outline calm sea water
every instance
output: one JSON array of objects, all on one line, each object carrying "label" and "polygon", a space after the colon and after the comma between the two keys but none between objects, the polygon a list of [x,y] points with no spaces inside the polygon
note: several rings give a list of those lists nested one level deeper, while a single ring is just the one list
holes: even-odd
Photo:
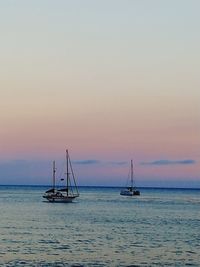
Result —
[{"label": "calm sea water", "polygon": [[132,198],[119,195],[120,188],[80,188],[81,195],[75,203],[68,204],[43,202],[42,195],[46,188],[44,187],[0,186],[0,266],[182,266],[200,266],[200,190],[162,189],[141,189],[141,196]]}]

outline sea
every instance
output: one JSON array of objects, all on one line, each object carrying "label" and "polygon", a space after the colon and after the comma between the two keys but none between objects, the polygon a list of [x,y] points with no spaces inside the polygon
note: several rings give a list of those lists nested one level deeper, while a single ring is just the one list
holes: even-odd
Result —
[{"label": "sea", "polygon": [[48,188],[43,186],[0,186],[0,266],[30,266],[44,267],[51,266],[90,267],[117,266],[121,267],[152,266],[200,266],[200,189],[140,188],[141,195],[136,197],[120,196],[120,188],[108,187],[80,187],[80,197],[73,203],[48,203],[41,197]]}]

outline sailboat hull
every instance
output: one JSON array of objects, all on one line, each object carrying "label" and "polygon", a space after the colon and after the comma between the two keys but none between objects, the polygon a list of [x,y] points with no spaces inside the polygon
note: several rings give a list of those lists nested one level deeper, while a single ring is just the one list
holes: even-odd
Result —
[{"label": "sailboat hull", "polygon": [[44,194],[43,198],[44,198],[50,202],[53,203],[70,203],[78,196],[65,196],[59,197],[61,196],[57,197],[59,196],[45,196]]},{"label": "sailboat hull", "polygon": [[140,191],[138,190],[128,191],[130,190],[121,190],[120,195],[127,196],[136,196],[140,195]]}]

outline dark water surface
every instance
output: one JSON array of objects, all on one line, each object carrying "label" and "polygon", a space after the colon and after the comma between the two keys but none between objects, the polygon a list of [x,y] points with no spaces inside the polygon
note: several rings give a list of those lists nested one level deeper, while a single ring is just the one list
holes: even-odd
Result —
[{"label": "dark water surface", "polygon": [[166,189],[141,189],[141,197],[132,197],[119,196],[120,188],[113,188],[83,187],[79,189],[81,194],[76,202],[69,204],[43,202],[42,195],[46,189],[45,187],[5,186],[0,186],[0,266],[129,266],[200,266],[200,190]]}]

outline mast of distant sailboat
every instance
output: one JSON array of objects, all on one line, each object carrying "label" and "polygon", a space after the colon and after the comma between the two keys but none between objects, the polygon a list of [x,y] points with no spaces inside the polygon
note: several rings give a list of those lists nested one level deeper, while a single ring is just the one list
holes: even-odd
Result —
[{"label": "mast of distant sailboat", "polygon": [[66,150],[66,160],[67,174],[66,172],[67,176],[67,187],[66,192],[67,190],[67,197],[68,195],[69,181],[69,170],[68,161],[69,155],[68,154],[68,150]]},{"label": "mast of distant sailboat", "polygon": [[133,160],[131,160],[131,187],[133,190]]},{"label": "mast of distant sailboat", "polygon": [[53,161],[53,191],[55,191],[55,178],[56,172],[55,161]]}]

